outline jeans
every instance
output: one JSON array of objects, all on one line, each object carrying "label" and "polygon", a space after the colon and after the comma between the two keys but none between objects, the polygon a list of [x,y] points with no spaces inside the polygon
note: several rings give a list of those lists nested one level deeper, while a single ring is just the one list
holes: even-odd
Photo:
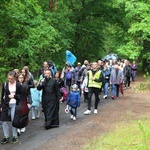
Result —
[{"label": "jeans", "polygon": [[73,107],[69,106],[69,110],[71,114],[72,115],[76,117],[77,115],[77,107]]},{"label": "jeans", "polygon": [[112,94],[113,96],[117,96],[118,98],[119,94],[119,85],[117,84],[112,84]]},{"label": "jeans", "polygon": [[135,81],[136,73],[136,71],[133,71],[132,74],[132,81]]},{"label": "jeans", "polygon": [[110,83],[106,82],[105,81],[103,89],[104,91],[103,90],[104,94],[104,95],[108,95],[108,88],[109,84]]},{"label": "jeans", "polygon": [[[10,136],[9,133],[9,128],[8,121],[2,121],[2,125],[4,134],[5,137],[9,137]],[[12,122],[14,117],[16,104],[9,104],[9,106],[11,110],[11,120]],[[12,133],[13,137],[17,137],[17,128],[16,128],[12,126]]]},{"label": "jeans", "polygon": [[31,111],[32,109],[32,117],[34,118],[39,117],[39,112],[40,114],[39,109],[40,108],[33,106],[32,107]]}]

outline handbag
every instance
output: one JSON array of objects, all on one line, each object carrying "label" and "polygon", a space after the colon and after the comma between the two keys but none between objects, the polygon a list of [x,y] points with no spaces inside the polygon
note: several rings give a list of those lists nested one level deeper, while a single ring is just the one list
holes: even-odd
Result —
[{"label": "handbag", "polygon": [[23,128],[27,126],[29,121],[28,115],[29,113],[29,109],[27,105],[27,102],[26,97],[22,100],[24,101],[20,101],[18,105],[16,106],[15,111],[14,118],[12,122],[12,126],[18,128]]}]

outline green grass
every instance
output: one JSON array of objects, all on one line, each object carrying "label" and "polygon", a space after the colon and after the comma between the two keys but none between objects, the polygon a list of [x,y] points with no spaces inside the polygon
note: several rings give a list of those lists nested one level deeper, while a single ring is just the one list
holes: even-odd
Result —
[{"label": "green grass", "polygon": [[127,123],[119,123],[116,125],[116,129],[114,131],[107,133],[109,134],[102,135],[98,138],[93,141],[92,143],[85,145],[84,150],[150,150],[150,121],[148,120],[145,120],[141,121],[134,121]]}]

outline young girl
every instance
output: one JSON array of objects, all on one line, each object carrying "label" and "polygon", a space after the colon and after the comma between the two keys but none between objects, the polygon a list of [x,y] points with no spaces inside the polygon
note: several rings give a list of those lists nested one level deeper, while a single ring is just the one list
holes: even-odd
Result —
[{"label": "young girl", "polygon": [[[30,106],[30,104],[28,104],[27,103],[28,90],[28,86],[26,82],[25,84],[25,78],[24,74],[20,73],[18,76],[18,81],[22,86],[22,88],[24,92],[22,93],[26,100],[26,104],[28,105],[29,108]],[[22,132],[23,134],[26,130],[25,126],[24,128],[18,129],[17,131],[19,136]]]},{"label": "young girl", "polygon": [[34,121],[36,117],[39,118],[40,114],[39,108],[41,100],[41,91],[38,91],[37,89],[38,81],[36,80],[34,80],[34,88],[32,88],[30,89],[32,104],[32,118]]},{"label": "young girl", "polygon": [[75,83],[72,87],[72,91],[70,92],[68,97],[67,100],[67,106],[71,114],[71,119],[76,120],[77,112],[77,107],[81,106],[80,105],[80,94],[78,90],[78,87]]}]

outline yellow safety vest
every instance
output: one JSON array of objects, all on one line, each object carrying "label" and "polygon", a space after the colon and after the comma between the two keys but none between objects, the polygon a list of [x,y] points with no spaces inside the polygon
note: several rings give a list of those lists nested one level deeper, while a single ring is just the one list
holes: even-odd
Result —
[{"label": "yellow safety vest", "polygon": [[96,82],[90,79],[93,77],[96,78],[94,79],[99,79],[101,74],[101,71],[100,70],[98,71],[94,74],[94,77],[91,70],[90,72],[89,70],[89,76],[88,87],[90,87],[101,88],[102,84],[102,82]]}]

